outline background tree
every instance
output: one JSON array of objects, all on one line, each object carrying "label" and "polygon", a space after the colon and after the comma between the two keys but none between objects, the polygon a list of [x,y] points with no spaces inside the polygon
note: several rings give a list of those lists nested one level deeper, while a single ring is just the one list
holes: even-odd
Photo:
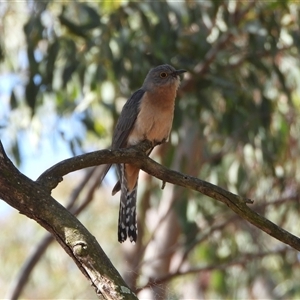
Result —
[{"label": "background tree", "polygon": [[[62,3],[37,1],[25,3],[2,3],[0,7],[0,57],[1,61],[0,94],[0,136],[6,150],[23,171],[37,177],[43,170],[26,167],[29,157],[39,156],[42,150],[58,154],[43,156],[50,168],[53,157],[69,156],[109,147],[112,129],[125,100],[141,85],[145,75],[151,67],[164,63],[188,70],[177,98],[174,122],[170,142],[156,149],[152,157],[166,167],[209,181],[242,196],[256,200],[253,209],[299,237],[299,131],[300,87],[299,48],[300,44],[299,17],[299,5],[293,1],[245,1],[128,2]],[[168,184],[163,191],[158,180],[145,174],[140,176],[139,205],[139,244],[117,244],[116,229],[119,196],[112,198],[110,192],[114,177],[113,171],[98,191],[97,186],[101,170],[96,169],[69,175],[54,196],[74,210],[84,208],[79,218],[97,239],[130,286],[137,290],[139,298],[167,299],[192,298],[299,298],[299,262],[296,250],[286,246],[245,222],[224,205],[185,189]],[[38,263],[32,273],[25,272],[28,282],[21,294],[22,298],[94,297],[94,293],[69,259],[56,244],[46,247],[51,242],[49,236],[38,243],[44,233],[37,225],[6,209],[2,218],[2,252],[0,276],[0,290],[11,296],[20,285],[19,281],[13,282],[30,253],[40,253],[30,256]],[[45,170],[46,163],[40,162]]]}]

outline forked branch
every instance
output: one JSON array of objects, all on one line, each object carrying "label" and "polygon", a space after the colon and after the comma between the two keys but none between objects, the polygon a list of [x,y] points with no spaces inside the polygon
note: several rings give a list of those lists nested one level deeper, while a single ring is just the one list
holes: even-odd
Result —
[{"label": "forked branch", "polygon": [[262,230],[271,236],[299,251],[300,251],[300,239],[249,208],[248,204],[253,204],[252,200],[232,193],[217,186],[203,180],[168,169],[154,161],[145,154],[146,150],[151,148],[152,144],[148,141],[145,141],[140,144],[132,148],[122,149],[116,151],[104,150],[97,151],[85,154],[65,160],[52,167],[43,173],[39,178],[40,182],[45,182],[44,178],[57,178],[57,184],[63,176],[69,173],[83,168],[102,164],[123,163],[129,163],[134,164],[149,174],[158,178],[163,181],[194,190],[225,204],[242,218],[246,220],[258,228]]},{"label": "forked branch", "polygon": [[242,218],[284,243],[300,251],[300,239],[257,213],[247,206],[254,201],[231,193],[219,187],[194,177],[170,170],[157,163],[144,154],[152,146],[150,142],[146,141],[135,147],[113,151],[103,150],[92,152],[65,160],[55,165],[43,173],[35,183],[18,171],[6,155],[0,142],[0,198],[29,218],[33,219],[50,232],[75,262],[84,275],[89,279],[96,290],[106,299],[137,299],[134,293],[130,291],[117,271],[113,266],[95,239],[79,221],[65,208],[50,196],[50,192],[62,179],[64,175],[77,170],[102,164],[123,163],[129,163],[134,164],[146,172],[164,181],[197,191],[225,204]]}]

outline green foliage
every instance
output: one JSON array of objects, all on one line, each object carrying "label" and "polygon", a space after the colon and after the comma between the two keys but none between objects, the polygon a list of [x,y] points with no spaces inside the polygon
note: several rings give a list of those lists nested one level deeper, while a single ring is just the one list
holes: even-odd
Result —
[{"label": "green foliage", "polygon": [[[13,85],[6,109],[1,113],[0,138],[5,138],[7,148],[18,163],[22,163],[22,141],[19,136],[20,131],[34,132],[40,138],[45,135],[49,138],[48,126],[58,133],[61,140],[68,145],[73,154],[109,146],[113,127],[125,99],[142,84],[143,79],[151,67],[165,63],[188,70],[179,91],[170,143],[156,158],[167,166],[212,182],[254,200],[260,213],[269,215],[289,231],[296,232],[299,192],[299,161],[300,55],[299,5],[293,1],[168,1],[127,2],[117,1],[83,2],[34,2],[26,20],[22,20],[24,44],[14,51],[9,52],[9,40],[15,31],[10,26],[12,12],[17,17],[16,3],[7,4],[7,13],[3,16],[0,38],[0,52],[1,70],[23,76],[26,72],[26,80],[21,83],[22,93]],[[294,252],[277,252],[277,242],[233,217],[226,207],[209,199],[176,189],[174,206],[181,228],[179,251],[189,249],[186,258],[187,265],[215,266],[215,270],[207,270],[199,275],[202,281],[199,286],[205,298],[222,298],[255,297],[254,286],[268,279],[268,297],[298,299],[300,294],[298,287],[300,273],[293,270],[298,261]],[[218,269],[218,264],[230,263],[251,253],[258,255],[226,269]],[[179,283],[169,291],[176,299],[185,294]],[[45,111],[55,116],[54,124],[45,124]],[[161,192],[153,192],[153,203],[161,203]],[[16,56],[26,50],[27,65]],[[73,129],[75,119],[81,130]],[[261,261],[259,255],[264,252],[266,257]],[[68,129],[59,125],[63,122],[67,124]],[[205,279],[211,278],[206,287]],[[263,279],[255,276],[260,273]]]}]

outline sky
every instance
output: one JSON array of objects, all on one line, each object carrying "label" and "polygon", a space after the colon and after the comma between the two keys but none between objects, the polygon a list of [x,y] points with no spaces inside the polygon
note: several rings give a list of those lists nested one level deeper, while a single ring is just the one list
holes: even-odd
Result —
[{"label": "sky", "polygon": [[[34,128],[29,128],[29,131],[25,130],[25,126],[28,125],[26,120],[27,116],[24,116],[24,124],[19,127],[14,127],[13,118],[18,118],[25,113],[11,111],[10,106],[10,99],[11,91],[22,83],[16,74],[10,73],[2,73],[0,76],[0,138],[7,153],[11,160],[16,164],[16,162],[8,149],[11,147],[11,139],[12,135],[16,134],[19,143],[22,162],[20,166],[17,166],[23,174],[34,180],[49,167],[62,160],[71,157],[72,153],[63,138],[57,134],[57,131],[49,130],[48,129],[37,142],[38,135],[34,133]],[[4,201],[0,201],[0,215],[6,214],[12,210]],[[55,126],[54,121],[55,122],[54,116],[49,116],[48,114],[47,120],[51,120],[50,129]],[[68,127],[65,121],[65,124],[60,124],[63,130]],[[37,120],[33,121],[33,126],[38,126],[41,124],[37,124]],[[73,120],[70,120],[70,127],[74,128]]]}]

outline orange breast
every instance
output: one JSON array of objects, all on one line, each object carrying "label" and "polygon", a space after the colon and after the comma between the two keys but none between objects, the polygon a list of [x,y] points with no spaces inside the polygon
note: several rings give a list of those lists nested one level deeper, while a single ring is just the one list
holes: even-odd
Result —
[{"label": "orange breast", "polygon": [[157,90],[156,93],[151,93],[147,92],[145,93],[141,102],[140,111],[134,126],[129,136],[128,145],[132,145],[136,144],[145,139],[152,141],[161,141],[168,138],[172,126],[174,111],[174,105],[176,93],[176,88],[173,89],[167,89]]}]

